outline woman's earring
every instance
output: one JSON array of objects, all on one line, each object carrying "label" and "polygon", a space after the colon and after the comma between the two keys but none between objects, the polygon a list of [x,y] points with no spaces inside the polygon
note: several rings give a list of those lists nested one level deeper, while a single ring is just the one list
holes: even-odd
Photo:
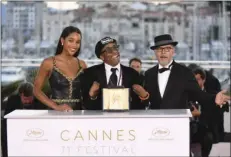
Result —
[{"label": "woman's earring", "polygon": [[63,46],[63,43],[60,44]]}]

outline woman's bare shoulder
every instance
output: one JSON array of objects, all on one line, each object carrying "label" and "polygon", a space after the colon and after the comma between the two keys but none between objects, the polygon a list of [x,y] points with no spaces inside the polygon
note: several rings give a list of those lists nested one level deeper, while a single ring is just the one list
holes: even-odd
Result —
[{"label": "woman's bare shoulder", "polygon": [[54,60],[53,62],[54,58],[53,57],[49,57],[47,58],[46,58],[42,61],[41,66],[43,68],[47,69],[48,70],[53,68],[53,64]]},{"label": "woman's bare shoulder", "polygon": [[79,59],[81,67],[84,69],[88,68],[87,67],[87,65],[84,60],[81,60]]}]

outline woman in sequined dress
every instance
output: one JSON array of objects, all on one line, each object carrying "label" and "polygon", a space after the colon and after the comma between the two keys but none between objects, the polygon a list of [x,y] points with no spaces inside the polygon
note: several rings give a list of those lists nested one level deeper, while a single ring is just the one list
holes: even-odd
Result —
[{"label": "woman in sequined dress", "polygon": [[[51,57],[44,59],[41,65],[35,80],[34,85],[34,94],[42,103],[46,105],[52,109],[60,111],[81,110],[82,108],[82,99],[80,78],[82,75],[84,69],[87,68],[86,63],[82,60],[78,59],[79,54],[81,46],[81,32],[78,28],[71,26],[67,26],[63,31],[59,39],[55,55]],[[42,88],[46,79],[48,79],[51,89],[51,93],[52,95],[50,99],[43,93]]]}]

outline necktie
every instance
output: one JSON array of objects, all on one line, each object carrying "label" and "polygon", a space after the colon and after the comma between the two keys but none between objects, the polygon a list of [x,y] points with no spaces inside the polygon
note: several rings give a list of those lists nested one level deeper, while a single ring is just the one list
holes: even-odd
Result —
[{"label": "necktie", "polygon": [[108,86],[111,87],[116,87],[117,85],[117,77],[116,72],[117,68],[111,68],[111,73],[112,71],[111,77],[110,75]]},{"label": "necktie", "polygon": [[173,61],[169,66],[168,68],[162,68],[157,71],[160,73],[162,73],[168,70],[170,70],[170,69],[173,64],[172,65]]}]

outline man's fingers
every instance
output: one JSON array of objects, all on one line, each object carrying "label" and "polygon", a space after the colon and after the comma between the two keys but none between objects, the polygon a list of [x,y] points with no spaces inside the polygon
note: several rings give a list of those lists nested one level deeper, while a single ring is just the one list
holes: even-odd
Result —
[{"label": "man's fingers", "polygon": [[143,88],[139,85],[133,85],[133,89],[137,90],[141,90]]},{"label": "man's fingers", "polygon": [[93,85],[95,85],[99,86],[100,85],[96,80],[95,82],[94,80]]},{"label": "man's fingers", "polygon": [[231,97],[226,95],[224,95],[224,100],[227,101],[231,99]]},{"label": "man's fingers", "polygon": [[134,92],[137,91],[137,86],[135,85],[132,86]]},{"label": "man's fingers", "polygon": [[133,86],[133,90],[135,93],[139,93],[141,90],[141,88],[139,86],[135,86],[134,88]]},{"label": "man's fingers", "polygon": [[230,99],[230,96],[224,96],[223,99],[223,104],[227,103]]},{"label": "man's fingers", "polygon": [[137,87],[133,87],[133,90],[136,91],[138,90]]},{"label": "man's fingers", "polygon": [[134,85],[132,86],[134,90],[135,89],[137,88],[137,85]]},{"label": "man's fingers", "polygon": [[226,94],[227,90],[223,90],[219,93]]}]

